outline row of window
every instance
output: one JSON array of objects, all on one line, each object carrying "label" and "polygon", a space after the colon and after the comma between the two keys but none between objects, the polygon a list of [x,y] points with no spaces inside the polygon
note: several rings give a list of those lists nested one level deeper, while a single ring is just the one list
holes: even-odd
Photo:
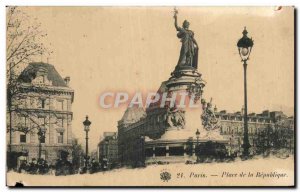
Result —
[{"label": "row of window", "polygon": [[[63,137],[64,133],[62,132],[58,133],[57,134],[57,143],[58,143],[62,144],[63,142]],[[25,134],[20,134],[20,138],[18,139],[20,139],[20,143],[27,143],[27,138]],[[45,137],[42,137],[40,141],[41,143],[45,143]]]},{"label": "row of window", "polygon": [[[49,109],[49,99],[45,98],[42,98],[36,99],[32,97],[30,97],[30,101],[29,101],[25,99],[24,98],[23,103],[26,107],[27,108],[34,108],[45,109]],[[61,111],[65,110],[64,104],[64,100],[55,100],[55,110],[63,110]]]},{"label": "row of window", "polygon": [[[41,126],[46,126],[46,125],[51,123],[46,121],[46,117],[38,117],[37,122],[26,116],[20,116],[19,119],[20,117],[19,121],[19,125],[26,127],[32,127],[30,126],[34,123],[38,123]],[[57,119],[55,123],[59,128],[63,128],[64,126],[64,118],[57,118]],[[32,122],[33,121],[35,122]]]},{"label": "row of window", "polygon": [[[56,102],[55,109],[58,110],[64,110],[64,101],[62,100],[57,100]],[[37,108],[46,109],[46,101],[48,100],[44,99],[40,99],[39,98],[40,102],[38,102]],[[48,107],[49,109],[49,106]]]},{"label": "row of window", "polygon": [[[221,120],[226,120],[239,121],[243,121],[244,117],[238,117],[232,116],[234,117],[226,116],[222,116],[216,115],[216,119],[217,118],[221,117]],[[261,122],[270,123],[271,121],[270,119],[258,118],[254,118],[248,117],[248,121],[251,122]]]},{"label": "row of window", "polygon": [[183,146],[180,146],[176,147],[170,147],[169,150],[168,150],[164,147],[156,147],[154,152],[152,148],[146,148],[145,153],[147,158],[148,157],[152,157],[155,153],[155,156],[166,156],[167,152],[168,152],[169,156],[183,156],[185,151]]},{"label": "row of window", "polygon": [[[227,133],[230,134],[234,134],[232,133],[236,134],[240,134],[243,133],[243,129],[242,127],[240,128],[236,127],[236,128],[231,127],[223,128],[222,126],[221,131],[222,133],[227,134]],[[257,134],[258,128],[248,128],[250,134],[254,133]]]}]

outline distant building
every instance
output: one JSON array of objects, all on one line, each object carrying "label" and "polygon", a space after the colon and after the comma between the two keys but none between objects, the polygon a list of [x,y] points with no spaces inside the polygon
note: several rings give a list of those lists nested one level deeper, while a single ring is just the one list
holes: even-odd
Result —
[{"label": "distant building", "polygon": [[118,144],[117,133],[115,132],[104,132],[103,136],[105,137],[99,142],[98,147],[99,161],[107,160],[108,165],[117,164],[118,162]]},{"label": "distant building", "polygon": [[[286,126],[284,127],[287,128],[294,129],[294,118],[292,117],[287,117],[283,112],[279,111],[273,111],[271,112],[267,110],[266,110],[259,114],[252,113],[248,114],[248,130],[249,135],[254,135],[258,133],[260,131],[269,127],[269,126],[273,126],[281,121],[285,121]],[[228,113],[227,111],[223,110],[219,112],[215,112],[216,116],[219,120],[221,124],[221,128],[220,130],[221,134],[226,135],[232,135],[230,134],[239,135],[243,135],[244,120],[244,116],[242,112]]]},{"label": "distant building", "polygon": [[[189,138],[186,140],[177,139],[168,143],[167,142],[158,144],[155,140],[149,140],[149,138],[159,138],[164,133],[164,129],[166,122],[166,116],[163,108],[155,110],[149,110],[144,111],[142,108],[134,107],[126,110],[122,118],[118,123],[118,134],[119,156],[119,161],[124,165],[138,165],[142,162],[151,163],[150,159],[154,159],[158,161],[181,162],[183,156],[185,160],[195,156],[195,147],[197,144],[193,138]],[[288,117],[283,112],[275,111],[270,112],[267,110],[259,114],[251,113],[248,116],[249,141],[252,147],[251,150],[255,150],[258,139],[258,134],[268,128],[287,129],[294,131],[294,117]],[[218,112],[215,107],[215,113],[220,125],[220,134],[226,138],[226,142],[218,141],[220,143],[225,144],[227,150],[235,149],[231,152],[237,151],[241,152],[242,150],[244,126],[244,119],[243,112],[228,113],[224,110]],[[203,139],[198,142],[202,144],[208,141]]]},{"label": "distant building", "polygon": [[[161,127],[159,124],[162,124],[163,119],[158,123],[154,116],[151,118],[147,118],[146,112],[141,108],[135,107],[127,108],[122,118],[118,123],[118,136],[119,154],[119,158],[120,162],[124,165],[133,165],[140,161],[144,161],[145,156],[144,151],[144,145],[142,140],[141,142],[141,138],[149,134],[156,135],[160,135]],[[155,123],[156,123],[155,129],[150,127]]]},{"label": "distant building", "polygon": [[[289,117],[281,111],[272,111],[266,110],[261,113],[257,114],[253,113],[248,114],[248,132],[250,144],[255,150],[259,134],[270,129],[275,130],[275,129],[283,131],[288,131],[293,137],[294,131],[294,117]],[[215,113],[221,125],[220,132],[222,135],[227,136],[230,140],[230,145],[232,145],[236,148],[242,148],[244,131],[244,120],[243,109],[241,112],[229,113],[225,110],[217,112],[217,109],[215,109]],[[292,139],[289,143],[293,143]],[[291,148],[295,148],[292,144]]]},{"label": "distant building", "polygon": [[[34,158],[38,158],[40,152],[41,158],[46,159],[49,163],[53,163],[64,154],[69,154],[69,158],[71,156],[72,142],[72,122],[73,116],[72,109],[72,105],[74,98],[74,91],[69,86],[70,78],[68,77],[63,79],[56,70],[54,66],[46,63],[39,62],[37,63],[31,63],[23,70],[18,78],[18,82],[20,87],[19,92],[17,97],[13,98],[12,126],[11,145],[12,151],[23,155],[22,159],[29,161]],[[9,146],[10,138],[9,121],[8,120],[7,142]],[[45,131],[44,138],[39,138],[39,133],[41,130]]]}]

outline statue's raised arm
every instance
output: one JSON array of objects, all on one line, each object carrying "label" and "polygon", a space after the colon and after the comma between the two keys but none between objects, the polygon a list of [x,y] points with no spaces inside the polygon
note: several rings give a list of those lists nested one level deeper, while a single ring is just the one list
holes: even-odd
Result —
[{"label": "statue's raised arm", "polygon": [[178,11],[175,7],[174,10],[174,24],[177,31],[178,31],[177,36],[180,39],[182,44],[181,47],[179,59],[177,64],[176,69],[177,70],[185,68],[196,68],[197,70],[198,64],[198,44],[194,37],[194,32],[188,28],[190,24],[187,20],[184,20],[182,27],[179,27],[177,21],[177,17]]},{"label": "statue's raised arm", "polygon": [[174,19],[174,24],[177,31],[181,30],[180,29],[180,27],[178,25],[177,20],[177,16],[178,12],[175,8],[174,10],[174,17],[173,15]]}]

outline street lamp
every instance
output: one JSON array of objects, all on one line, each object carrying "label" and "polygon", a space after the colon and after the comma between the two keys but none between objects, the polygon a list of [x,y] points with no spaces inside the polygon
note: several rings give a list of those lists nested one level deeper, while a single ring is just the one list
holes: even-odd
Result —
[{"label": "street lamp", "polygon": [[85,133],[86,131],[86,158],[85,156],[86,161],[85,164],[86,162],[85,166],[87,167],[88,163],[88,133],[90,129],[91,121],[88,120],[88,116],[86,116],[86,120],[83,122],[84,128]]},{"label": "street lamp", "polygon": [[250,54],[253,46],[253,42],[252,38],[247,37],[248,31],[247,33],[246,26],[243,31],[243,37],[238,41],[237,45],[240,57],[241,57],[241,61],[243,62],[244,72],[244,104],[245,108],[244,115],[244,129],[243,148],[243,155],[244,157],[248,157],[249,155],[249,149],[251,146],[249,142],[248,133],[248,125],[247,106],[247,75],[246,77],[247,62],[249,59]]},{"label": "street lamp", "polygon": [[41,146],[42,140],[45,140],[45,134],[47,130],[45,127],[40,127],[42,128],[39,128],[38,132],[37,135],[38,133],[39,145],[39,159],[41,159],[41,154],[42,144]]},{"label": "street lamp", "polygon": [[232,134],[229,139],[229,146],[230,144],[229,148],[230,147],[229,151],[229,155],[232,156],[233,150],[233,143],[234,137],[233,132],[232,130]]},{"label": "street lamp", "polygon": [[[196,149],[200,150],[199,149],[199,141],[200,133],[198,129],[197,130],[195,134],[196,134],[197,141],[197,145]],[[197,157],[197,162],[199,162],[199,157],[197,153],[197,150],[195,150],[195,153]]]}]

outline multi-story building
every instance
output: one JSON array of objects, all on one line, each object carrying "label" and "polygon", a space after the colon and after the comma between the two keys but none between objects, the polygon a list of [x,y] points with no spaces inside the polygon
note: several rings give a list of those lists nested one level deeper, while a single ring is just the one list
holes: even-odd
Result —
[{"label": "multi-story building", "polygon": [[[118,135],[119,155],[119,159],[122,164],[127,165],[134,165],[140,162],[144,162],[145,158],[145,153],[144,142],[145,136],[154,138],[158,138],[164,131],[164,127],[166,119],[163,113],[159,114],[152,111],[151,112],[147,111],[146,113],[143,108],[135,107],[127,108],[122,118],[118,123]],[[166,109],[161,109],[162,111]],[[151,115],[146,115],[147,113]]]},{"label": "multi-story building", "polygon": [[[189,141],[182,141],[179,139],[168,144],[167,148],[162,144],[155,143],[155,140],[148,141],[149,137],[156,138],[164,133],[164,127],[166,123],[166,116],[160,115],[160,112],[154,115],[152,114],[157,111],[146,110],[145,112],[142,108],[134,107],[126,110],[122,118],[118,123],[119,160],[122,164],[129,165],[138,165],[139,162],[144,162],[151,158],[162,159],[162,157],[170,162],[175,159],[174,157],[195,155],[195,149],[191,150],[190,148],[195,147],[195,142],[190,145]],[[269,128],[274,129],[288,129],[293,132],[294,128],[294,117],[288,117],[281,111],[271,111],[266,110],[259,114],[251,113],[248,116],[249,141],[251,145],[251,150],[255,152],[259,138],[259,133],[265,131]],[[241,152],[242,150],[244,127],[244,119],[243,112],[228,113],[224,110],[218,112],[215,107],[215,114],[220,126],[219,132],[226,140],[226,142],[217,141],[220,143],[224,143],[230,154],[236,152]],[[207,141],[202,139],[199,143],[204,143]],[[293,149],[293,141],[288,141],[292,144],[291,148]],[[164,109],[160,109],[163,115]]]},{"label": "multi-story building", "polygon": [[99,161],[104,161],[102,160],[106,159],[109,167],[114,164],[117,164],[118,162],[118,144],[117,133],[115,132],[104,132],[103,136],[105,137],[99,142],[98,146],[98,150],[99,158],[98,156]]},{"label": "multi-story building", "polygon": [[23,152],[26,156],[27,161],[40,157],[52,164],[64,154],[71,154],[72,140],[72,120],[73,116],[72,109],[72,105],[74,98],[74,92],[69,86],[70,77],[62,78],[56,70],[53,65],[40,62],[38,63],[31,63],[22,71],[17,80],[18,82],[18,93],[12,98],[11,127],[10,125],[10,121],[8,121],[8,127],[7,142],[9,147],[12,152]]},{"label": "multi-story building", "polygon": [[[267,128],[281,121],[288,121],[288,126],[285,128],[292,128],[293,130],[293,121],[294,123],[293,117],[287,117],[283,112],[279,111],[273,111],[271,112],[267,110],[266,110],[259,114],[253,113],[248,114],[248,127],[249,135],[254,135],[258,133],[259,131]],[[243,134],[244,128],[243,130],[244,124],[244,116],[242,112],[228,113],[227,111],[223,110],[219,112],[215,112],[216,116],[219,120],[221,124],[221,128],[220,130],[221,134],[228,135],[234,134],[235,135]]]},{"label": "multi-story building", "polygon": [[[224,111],[217,112],[215,113],[221,124],[221,128],[220,130],[221,134],[226,135],[232,135],[230,134],[238,135],[243,133],[244,121],[244,117],[242,113],[243,112],[227,113],[227,111],[223,110]],[[271,125],[272,121],[271,119],[265,111],[261,114],[250,113],[248,116],[248,125],[249,135],[256,134],[260,129],[264,129],[268,126]]]},{"label": "multi-story building", "polygon": [[[250,144],[254,150],[256,149],[257,141],[260,133],[268,130],[266,129],[273,129],[271,130],[279,129],[288,131],[292,138],[293,137],[294,127],[294,116],[289,117],[281,111],[272,111],[266,110],[259,114],[253,113],[248,114],[248,130],[249,140]],[[224,110],[218,112],[215,107],[215,113],[220,123],[220,133],[226,137],[230,138],[230,143],[237,148],[241,148],[243,142],[244,128],[244,120],[243,109],[241,112],[229,113]]]}]

